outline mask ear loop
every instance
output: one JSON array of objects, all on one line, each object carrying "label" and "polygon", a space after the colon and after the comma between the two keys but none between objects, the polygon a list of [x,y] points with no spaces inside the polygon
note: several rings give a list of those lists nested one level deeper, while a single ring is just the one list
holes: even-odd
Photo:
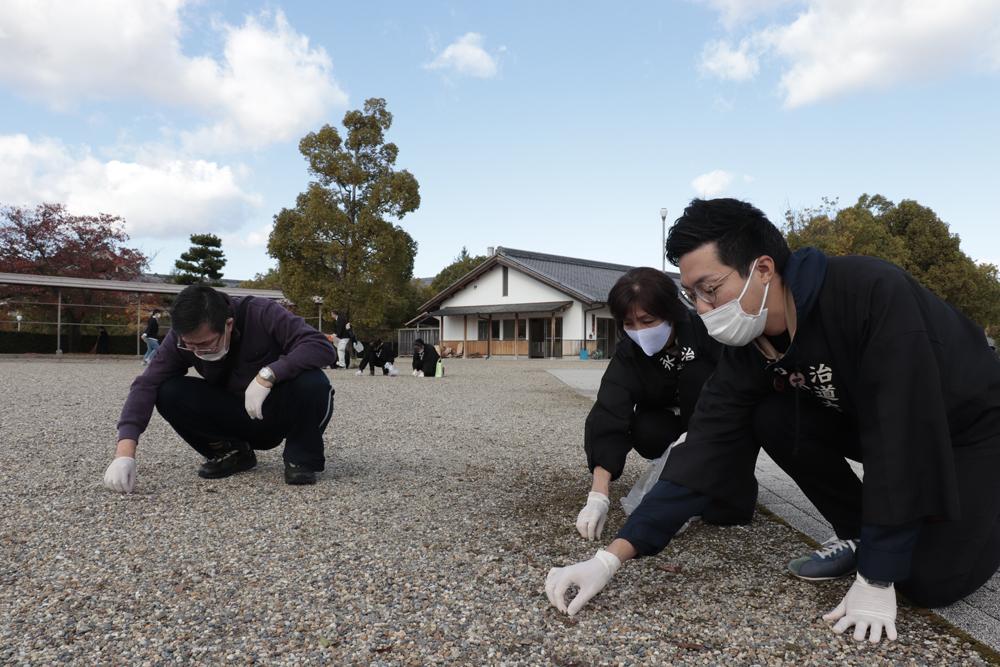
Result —
[{"label": "mask ear loop", "polygon": [[[736,300],[737,303],[740,303],[745,293],[749,287],[749,284],[752,279],[752,273],[759,258],[757,258],[752,265],[750,274],[745,284],[744,289]],[[763,312],[769,288],[769,282],[765,286],[765,294],[760,308],[757,315],[758,317]]]}]

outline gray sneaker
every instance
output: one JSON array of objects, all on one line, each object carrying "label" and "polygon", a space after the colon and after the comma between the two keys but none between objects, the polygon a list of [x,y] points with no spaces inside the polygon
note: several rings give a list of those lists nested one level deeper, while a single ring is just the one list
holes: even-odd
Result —
[{"label": "gray sneaker", "polygon": [[860,539],[841,540],[836,537],[832,537],[823,543],[823,547],[808,555],[792,560],[788,567],[791,573],[801,579],[812,581],[820,581],[838,579],[854,573],[857,569],[857,556],[856,551],[860,543]]}]

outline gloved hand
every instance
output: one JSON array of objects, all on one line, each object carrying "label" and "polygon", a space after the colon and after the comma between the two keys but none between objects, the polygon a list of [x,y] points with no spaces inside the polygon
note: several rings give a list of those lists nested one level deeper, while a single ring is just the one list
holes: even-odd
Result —
[{"label": "gloved hand", "polygon": [[609,506],[609,499],[605,494],[591,491],[588,495],[588,502],[578,515],[576,526],[578,530],[583,537],[592,541],[600,538],[604,527]]},{"label": "gloved hand", "polygon": [[356,372],[356,376],[360,376],[362,375],[362,371],[360,370]]},{"label": "gloved hand", "polygon": [[249,384],[245,393],[245,408],[251,419],[263,419],[262,406],[271,389],[260,384],[255,377]]},{"label": "gloved hand", "polygon": [[424,372],[422,371],[418,371],[417,373],[417,377],[425,377]]},{"label": "gloved hand", "polygon": [[[545,588],[547,596],[551,604],[561,611],[571,616],[575,615],[589,600],[603,589],[621,565],[617,557],[605,550],[598,550],[593,559],[562,568],[552,568],[548,575]],[[578,587],[578,593],[567,608],[565,597],[566,593],[573,584]]]},{"label": "gloved hand", "polygon": [[863,641],[870,630],[870,642],[879,643],[883,627],[888,640],[897,640],[895,622],[897,606],[894,586],[880,588],[867,583],[859,573],[854,583],[839,605],[831,612],[823,616],[824,620],[837,622],[833,629],[835,633],[841,634],[851,626],[855,626],[853,637],[856,641]]},{"label": "gloved hand", "polygon": [[106,487],[113,491],[124,493],[131,493],[136,477],[136,464],[134,458],[122,456],[114,459],[108,467],[105,473],[104,480]]},{"label": "gloved hand", "polygon": [[415,369],[414,368],[412,375],[415,377],[419,375],[417,374],[421,372]]}]

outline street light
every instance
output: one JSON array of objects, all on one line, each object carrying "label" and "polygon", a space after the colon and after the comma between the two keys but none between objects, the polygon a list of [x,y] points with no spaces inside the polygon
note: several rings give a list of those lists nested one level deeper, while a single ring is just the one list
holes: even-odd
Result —
[{"label": "street light", "polygon": [[665,222],[668,212],[667,208],[661,208],[660,213],[663,224],[663,242],[661,248],[662,269],[665,273],[665,235],[666,237],[665,228]]},{"label": "street light", "polygon": [[16,317],[18,324],[18,330],[20,333],[21,328],[21,324],[22,316],[21,314],[17,314]]}]

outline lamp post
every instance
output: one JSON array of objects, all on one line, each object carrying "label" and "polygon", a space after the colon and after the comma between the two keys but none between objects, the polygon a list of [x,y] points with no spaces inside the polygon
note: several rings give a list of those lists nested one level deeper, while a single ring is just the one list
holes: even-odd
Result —
[{"label": "lamp post", "polygon": [[663,232],[661,249],[662,269],[665,273],[665,222],[668,212],[667,208],[661,208],[660,213],[663,225]]},{"label": "lamp post", "polygon": [[21,331],[21,327],[22,315],[18,314],[16,317],[18,324],[18,329],[19,333]]}]

